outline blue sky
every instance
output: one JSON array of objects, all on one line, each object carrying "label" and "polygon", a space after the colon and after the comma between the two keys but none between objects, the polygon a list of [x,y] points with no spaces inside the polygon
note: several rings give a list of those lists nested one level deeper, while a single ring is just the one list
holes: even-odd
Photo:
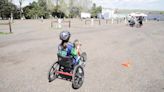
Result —
[{"label": "blue sky", "polygon": [[[115,8],[130,9],[139,9],[154,10],[164,10],[164,0],[93,0],[91,1],[96,3],[96,5],[100,5],[105,8]],[[38,0],[24,0],[23,5],[24,6],[29,4],[31,2],[36,1]],[[19,5],[19,0],[13,0],[13,4],[14,3],[17,5]]]}]

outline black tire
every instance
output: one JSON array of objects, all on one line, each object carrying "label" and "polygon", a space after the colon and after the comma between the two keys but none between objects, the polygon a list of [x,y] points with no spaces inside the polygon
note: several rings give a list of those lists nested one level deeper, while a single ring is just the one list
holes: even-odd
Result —
[{"label": "black tire", "polygon": [[81,60],[84,62],[86,62],[87,58],[87,56],[86,52],[81,52],[83,53],[79,56],[81,56]]},{"label": "black tire", "polygon": [[83,52],[80,56],[80,65],[83,67],[85,67],[87,58],[87,56],[86,52]]},{"label": "black tire", "polygon": [[56,73],[59,69],[60,65],[59,66],[58,62],[55,62],[51,67],[49,71],[48,76],[49,82],[51,82],[57,78],[58,76],[58,74]]},{"label": "black tire", "polygon": [[73,72],[72,81],[72,88],[75,89],[79,89],[82,85],[84,81],[84,71],[82,66],[78,65],[76,66],[75,67]]}]

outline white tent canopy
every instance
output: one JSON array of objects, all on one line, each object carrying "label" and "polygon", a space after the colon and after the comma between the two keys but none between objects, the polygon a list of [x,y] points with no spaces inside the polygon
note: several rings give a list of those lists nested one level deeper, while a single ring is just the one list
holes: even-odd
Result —
[{"label": "white tent canopy", "polygon": [[147,17],[147,15],[143,13],[130,13],[129,16],[140,16]]}]

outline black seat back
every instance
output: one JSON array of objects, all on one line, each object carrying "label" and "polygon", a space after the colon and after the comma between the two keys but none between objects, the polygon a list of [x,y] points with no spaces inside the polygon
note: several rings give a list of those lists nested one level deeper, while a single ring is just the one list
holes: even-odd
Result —
[{"label": "black seat back", "polygon": [[63,57],[59,55],[57,55],[58,57],[59,66],[60,64],[61,66],[71,68],[73,64],[73,58],[69,57],[70,56]]}]

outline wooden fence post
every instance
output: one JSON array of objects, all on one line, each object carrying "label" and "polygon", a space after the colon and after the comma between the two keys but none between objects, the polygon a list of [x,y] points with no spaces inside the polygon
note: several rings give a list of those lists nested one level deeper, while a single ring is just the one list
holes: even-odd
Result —
[{"label": "wooden fence post", "polygon": [[51,29],[53,26],[53,21],[51,21]]},{"label": "wooden fence post", "polygon": [[69,21],[69,29],[71,26],[71,21]]},{"label": "wooden fence post", "polygon": [[101,25],[101,22],[99,18],[99,25]]},{"label": "wooden fence post", "polygon": [[12,33],[11,22],[10,20],[9,22],[9,27],[10,33]]}]

